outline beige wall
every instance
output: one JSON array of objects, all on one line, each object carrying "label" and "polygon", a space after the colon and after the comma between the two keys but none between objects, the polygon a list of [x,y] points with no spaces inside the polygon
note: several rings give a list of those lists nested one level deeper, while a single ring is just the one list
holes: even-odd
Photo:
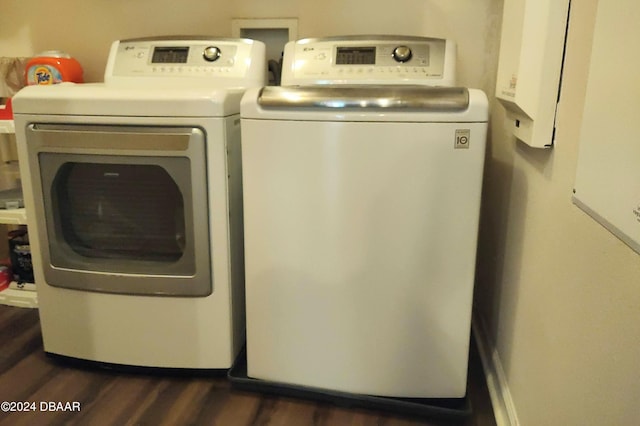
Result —
[{"label": "beige wall", "polygon": [[101,81],[109,45],[115,39],[166,34],[207,34],[230,36],[232,18],[267,18],[298,17],[300,37],[346,34],[383,33],[451,37],[459,44],[459,84],[482,88],[490,95],[492,116],[486,172],[476,298],[478,311],[486,323],[500,355],[522,425],[627,425],[640,418],[638,362],[640,358],[640,259],[636,254],[570,203],[575,174],[580,127],[593,25],[597,0],[574,0],[556,148],[546,151],[534,150],[517,143],[507,134],[503,109],[493,98],[503,0],[377,0],[237,0],[233,2],[209,0],[188,0],[179,2],[164,0],[60,0],[48,11],[34,11],[33,3],[9,0],[0,5],[0,56],[29,56],[46,49],[63,49],[79,59],[85,68],[87,81]]},{"label": "beige wall", "polygon": [[[572,4],[556,146],[549,151],[531,149],[512,140],[501,123],[502,109],[497,105],[493,110],[493,141],[486,174],[478,285],[476,289],[477,305],[496,343],[521,425],[636,425],[640,416],[640,256],[634,252],[571,203],[571,198],[575,175],[583,106],[584,102],[597,0],[573,0]],[[638,58],[632,55],[616,66],[638,66]]]},{"label": "beige wall", "polygon": [[1,2],[0,27],[0,56],[31,56],[41,51],[54,49],[67,51],[83,64],[87,81],[101,81],[110,43],[118,39],[157,35],[180,34],[209,34],[221,36],[231,36],[231,18],[272,18],[297,17],[299,38],[333,35],[377,33],[447,37],[457,40],[459,45],[459,80],[461,84],[482,88],[493,84],[495,71],[491,69],[498,48],[494,46],[501,14],[495,12],[497,0],[458,0],[454,2],[446,0],[376,0],[237,0],[233,1],[209,0],[186,0],[182,1],[152,0],[127,1],[123,0],[60,0],[48,11],[34,11],[33,3],[15,0]]}]

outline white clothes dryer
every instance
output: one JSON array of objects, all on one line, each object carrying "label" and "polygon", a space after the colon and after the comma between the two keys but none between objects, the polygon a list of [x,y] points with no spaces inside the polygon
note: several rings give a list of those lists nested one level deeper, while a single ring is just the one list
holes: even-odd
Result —
[{"label": "white clothes dryer", "polygon": [[272,382],[355,394],[415,398],[460,398],[465,396],[477,238],[488,114],[487,97],[479,90],[455,87],[455,53],[453,41],[427,38],[374,36],[300,40],[285,45],[282,86],[250,89],[241,103],[247,317],[247,371],[250,378]]},{"label": "white clothes dryer", "polygon": [[168,37],[117,41],[111,47],[103,83],[26,87],[14,97],[15,126],[35,274],[44,347],[48,354],[109,364],[180,369],[228,369],[244,342],[244,293],[239,102],[246,88],[266,84],[265,45],[252,40]]}]

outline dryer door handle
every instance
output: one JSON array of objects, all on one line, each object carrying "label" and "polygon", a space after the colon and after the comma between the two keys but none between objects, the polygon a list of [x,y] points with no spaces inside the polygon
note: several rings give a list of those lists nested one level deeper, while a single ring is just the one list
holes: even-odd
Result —
[{"label": "dryer door handle", "polygon": [[78,151],[95,150],[106,150],[110,152],[121,151],[140,151],[142,156],[152,153],[156,155],[167,155],[167,152],[179,152],[188,150],[194,133],[202,133],[198,128],[140,127],[113,126],[72,125],[34,124],[28,128],[28,133],[33,136],[32,140],[39,144],[41,150],[57,149]]}]

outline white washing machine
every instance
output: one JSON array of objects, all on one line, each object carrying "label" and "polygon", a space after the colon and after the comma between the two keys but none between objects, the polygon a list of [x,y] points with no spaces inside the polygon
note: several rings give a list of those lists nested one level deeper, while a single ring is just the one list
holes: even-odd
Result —
[{"label": "white washing machine", "polygon": [[14,97],[15,126],[45,351],[49,354],[109,364],[180,369],[228,369],[244,342],[244,294],[239,103],[246,88],[265,84],[265,46],[252,40],[169,37],[114,41],[109,54],[104,83],[26,87]]},{"label": "white washing machine", "polygon": [[479,90],[454,87],[455,51],[452,41],[415,37],[350,37],[302,40],[285,45],[282,86],[248,90],[241,103],[246,277],[248,376],[253,379],[356,394],[418,398],[459,398],[465,396],[478,227],[488,114],[487,97]]}]

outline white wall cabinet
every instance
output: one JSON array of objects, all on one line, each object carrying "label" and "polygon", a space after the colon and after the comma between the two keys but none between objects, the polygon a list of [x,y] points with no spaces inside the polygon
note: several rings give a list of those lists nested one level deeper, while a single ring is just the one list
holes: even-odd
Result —
[{"label": "white wall cabinet", "polygon": [[496,97],[506,108],[513,136],[534,148],[549,148],[553,146],[554,133],[569,9],[569,0],[504,0],[503,21],[496,91]]}]

